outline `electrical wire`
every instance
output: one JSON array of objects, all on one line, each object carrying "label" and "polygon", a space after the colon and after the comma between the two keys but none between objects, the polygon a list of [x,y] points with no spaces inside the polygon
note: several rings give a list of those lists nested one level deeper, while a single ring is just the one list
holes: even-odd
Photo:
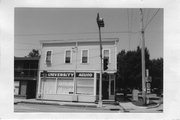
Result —
[{"label": "electrical wire", "polygon": [[149,20],[149,18],[150,10],[147,10],[146,19],[145,25],[146,24],[147,24]]},{"label": "electrical wire", "polygon": [[[98,32],[88,32],[84,33],[52,33],[38,34],[15,34],[15,38],[17,36],[40,36],[53,35],[64,35],[75,34],[79,35],[77,34],[98,34]],[[128,31],[116,31],[114,32],[102,32],[102,34],[113,34],[111,33],[119,34],[123,34],[134,33],[135,34],[139,32],[137,31],[130,32]]]},{"label": "electrical wire", "polygon": [[[19,44],[28,45],[34,45],[38,46],[38,44],[32,43],[27,43],[19,42],[15,42],[15,44]],[[40,44],[39,43],[39,45],[40,45]]]},{"label": "electrical wire", "polygon": [[150,23],[157,14],[159,12],[160,8],[158,8],[158,9],[151,18],[145,26],[144,29],[145,30]]},{"label": "electrical wire", "polygon": [[[132,31],[133,21],[133,10],[131,10],[131,16],[130,21],[131,19],[130,24],[131,22],[130,27],[130,32]],[[131,35],[130,33],[130,42],[131,42],[132,33]],[[128,45],[131,47],[130,45],[132,44]]]},{"label": "electrical wire", "polygon": [[130,32],[129,28],[130,30],[129,23],[129,9],[127,9],[127,13],[128,23],[128,39],[129,51],[130,49],[130,35],[129,30]]}]

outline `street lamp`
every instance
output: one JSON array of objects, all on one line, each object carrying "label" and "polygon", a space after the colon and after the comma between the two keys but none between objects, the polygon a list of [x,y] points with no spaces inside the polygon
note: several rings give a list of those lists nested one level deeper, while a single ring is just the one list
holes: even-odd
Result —
[{"label": "street lamp", "polygon": [[101,34],[101,27],[104,27],[104,23],[103,18],[100,18],[99,16],[99,12],[97,15],[97,18],[96,18],[99,30],[99,34],[100,46],[100,57],[101,65],[100,74],[99,87],[99,102],[98,107],[102,107],[102,47]]}]

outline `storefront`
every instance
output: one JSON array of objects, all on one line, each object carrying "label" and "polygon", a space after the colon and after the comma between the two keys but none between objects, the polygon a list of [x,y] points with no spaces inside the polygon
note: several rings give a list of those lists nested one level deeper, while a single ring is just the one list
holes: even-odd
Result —
[{"label": "storefront", "polygon": [[[80,39],[78,40],[44,40],[40,42],[42,47],[41,54],[42,54],[40,59],[38,79],[38,90],[36,98],[43,100],[50,100],[69,101],[92,102],[98,101],[99,97],[99,76],[101,69],[101,63],[99,55],[99,43],[99,39],[88,39],[84,40]],[[117,44],[119,40],[118,38],[109,38],[105,39],[102,39],[103,50],[102,51],[103,58],[107,60],[107,69],[102,72],[106,72],[106,77],[103,77],[102,82],[102,98],[108,100],[114,100],[115,84],[115,76],[114,74],[117,70]]]},{"label": "storefront", "polygon": [[27,79],[23,78],[24,79],[16,79],[14,82],[14,96],[20,98],[27,98],[25,99],[35,98],[36,96],[36,80]]},{"label": "storefront", "polygon": [[36,98],[37,82],[38,67],[39,57],[30,58],[26,57],[15,57],[14,62],[14,97],[29,99],[32,98]]},{"label": "storefront", "polygon": [[[40,88],[40,93],[38,97],[40,99],[52,100],[71,101],[90,102],[94,102],[98,100],[99,86],[99,73],[93,72],[68,72],[53,72],[47,71],[46,75],[42,73],[44,72],[40,72],[40,81],[41,79]],[[114,99],[114,78],[112,73],[112,75],[110,74],[108,78],[109,79],[103,79],[103,99]]]}]

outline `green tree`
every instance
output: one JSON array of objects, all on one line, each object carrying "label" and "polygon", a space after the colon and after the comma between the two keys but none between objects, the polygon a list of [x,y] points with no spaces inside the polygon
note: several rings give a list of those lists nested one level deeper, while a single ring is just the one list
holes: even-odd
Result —
[{"label": "green tree", "polygon": [[149,73],[151,77],[152,75],[152,80],[151,87],[153,88],[157,88],[158,90],[162,90],[163,88],[163,58],[157,58],[159,59],[155,59],[151,60],[150,65]]},{"label": "green tree", "polygon": [[34,49],[25,57],[40,57],[39,51],[35,49]]},{"label": "green tree", "polygon": [[[137,49],[138,50],[130,51],[125,52],[125,50],[122,50],[117,56],[117,79],[116,88],[121,89],[131,89],[136,88],[141,89],[141,80],[142,82],[141,73],[141,50],[138,46]],[[149,56],[149,52],[147,48],[145,50],[145,54],[146,68],[149,68],[149,62],[150,64]]]}]

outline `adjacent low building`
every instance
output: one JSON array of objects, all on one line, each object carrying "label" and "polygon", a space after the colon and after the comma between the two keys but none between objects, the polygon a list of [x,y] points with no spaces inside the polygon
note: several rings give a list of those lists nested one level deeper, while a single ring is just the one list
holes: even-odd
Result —
[{"label": "adjacent low building", "polygon": [[27,98],[27,99],[31,98],[35,98],[36,96],[37,81],[38,77],[37,78],[38,71],[38,67],[39,57],[35,57],[31,58],[27,57],[15,57],[14,60],[14,96],[16,97]]},{"label": "adjacent low building", "polygon": [[[80,40],[49,40],[41,41],[41,47],[42,47],[39,67],[38,86],[37,99],[50,100],[72,101],[89,102],[93,102],[98,101],[99,89],[99,85],[100,63],[100,56],[99,39],[84,39]],[[114,100],[115,90],[115,74],[114,74],[117,70],[117,44],[120,40],[117,38],[108,38],[106,39],[102,39],[103,53],[103,58],[108,60],[108,68],[105,72],[106,72],[106,77],[103,77],[102,84],[102,93],[103,99]]]}]

